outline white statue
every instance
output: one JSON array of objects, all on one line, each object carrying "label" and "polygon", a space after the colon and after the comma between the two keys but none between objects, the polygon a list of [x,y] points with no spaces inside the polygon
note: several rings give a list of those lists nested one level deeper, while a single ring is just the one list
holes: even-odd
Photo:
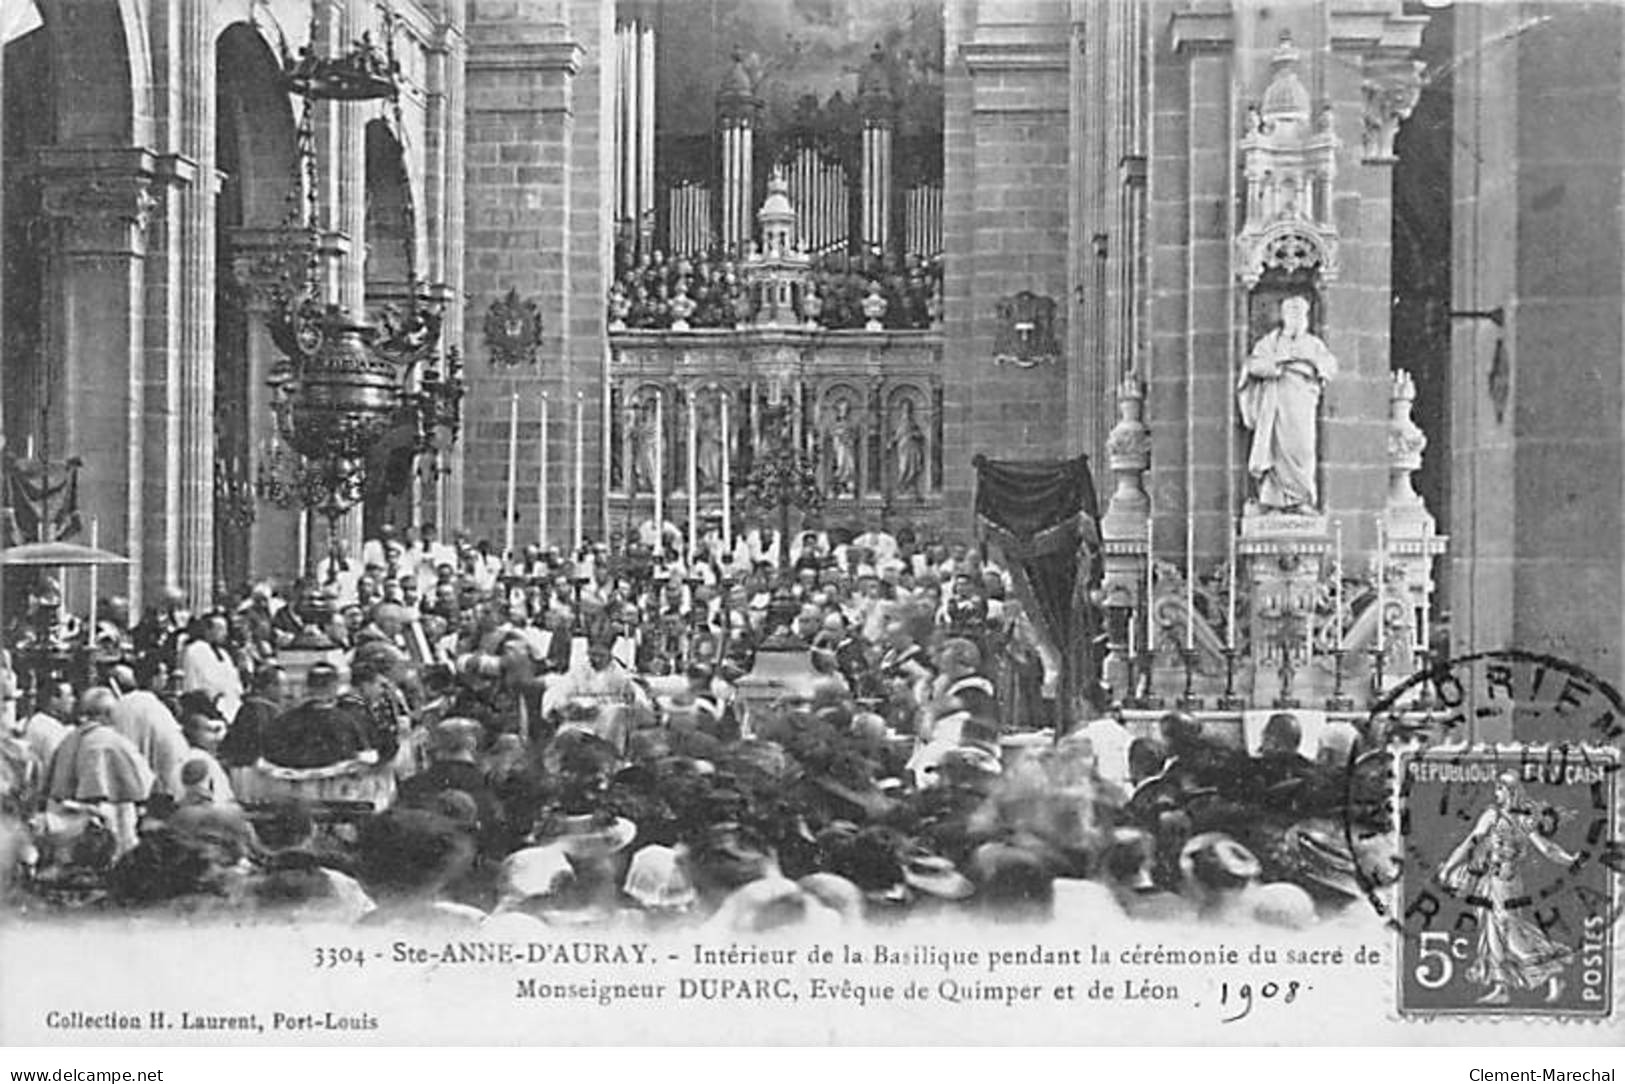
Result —
[{"label": "white statue", "polygon": [[1311,514],[1319,508],[1316,481],[1317,412],[1324,384],[1337,376],[1337,361],[1323,341],[1308,331],[1309,302],[1299,295],[1284,299],[1280,305],[1281,327],[1259,338],[1247,360],[1237,390],[1242,421],[1253,433],[1247,468],[1256,482],[1258,505],[1267,510]]}]

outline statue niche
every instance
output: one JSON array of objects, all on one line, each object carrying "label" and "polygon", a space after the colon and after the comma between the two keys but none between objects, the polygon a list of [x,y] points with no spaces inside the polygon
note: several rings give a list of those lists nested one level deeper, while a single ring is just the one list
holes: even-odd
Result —
[{"label": "statue niche", "polygon": [[1268,512],[1310,516],[1318,514],[1318,435],[1319,409],[1323,388],[1337,376],[1337,360],[1324,342],[1310,330],[1311,295],[1294,292],[1280,296],[1268,291],[1254,297],[1253,313],[1256,321],[1260,309],[1275,310],[1277,325],[1255,337],[1236,384],[1241,421],[1251,434],[1246,468],[1255,488],[1247,509],[1250,514]]}]

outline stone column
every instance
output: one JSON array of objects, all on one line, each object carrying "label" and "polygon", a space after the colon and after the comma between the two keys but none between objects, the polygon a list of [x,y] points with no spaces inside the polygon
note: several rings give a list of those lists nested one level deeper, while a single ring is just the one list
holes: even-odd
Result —
[{"label": "stone column", "polygon": [[[466,65],[468,49],[462,4],[447,5],[448,20],[442,34],[447,57],[447,76],[445,86],[445,126],[448,169],[445,181],[445,271],[443,279],[448,288],[448,301],[443,327],[443,340],[449,347],[463,342],[467,300],[465,289],[466,160],[468,95]],[[448,540],[450,531],[462,525],[466,429],[465,435],[451,451],[441,492],[445,505],[440,526],[441,540]]]},{"label": "stone column", "polygon": [[[508,399],[522,380],[549,394],[561,413],[551,461],[561,465],[573,462],[575,395],[588,381],[596,388],[602,360],[595,354],[590,370],[574,357],[573,340],[593,327],[602,336],[607,281],[575,286],[576,248],[604,235],[595,230],[576,231],[571,215],[573,188],[573,136],[582,120],[575,96],[585,54],[566,24],[539,21],[531,5],[476,6],[468,29],[466,165],[459,173],[466,181],[466,294],[475,316],[465,322],[462,338],[469,386],[463,439],[455,460],[468,466],[454,477],[454,516],[476,536],[497,537],[505,470],[501,459]],[[488,308],[513,289],[541,313],[540,366],[504,366],[494,359],[482,331]],[[576,500],[569,484],[549,487],[551,520],[568,522]],[[612,211],[593,177],[582,178],[606,225]],[[595,319],[580,319],[574,308],[590,309]]]},{"label": "stone column", "polygon": [[196,608],[212,602],[214,585],[215,343],[215,202],[220,186],[216,171],[215,4],[209,0],[176,0],[176,35],[170,46],[175,53],[171,141],[195,174],[187,179],[172,168],[165,172],[179,186],[180,237],[178,353],[179,401],[179,508],[177,570],[178,583]]},{"label": "stone column", "polygon": [[[1560,656],[1619,686],[1625,678],[1625,429],[1625,314],[1620,287],[1625,270],[1619,209],[1625,201],[1625,154],[1618,121],[1625,104],[1625,73],[1619,59],[1625,11],[1615,5],[1547,5],[1531,10],[1521,5],[1457,5],[1454,55],[1468,59],[1455,70],[1454,259],[1452,310],[1502,316],[1459,316],[1452,324],[1452,654],[1512,647]],[[1510,741],[1505,721],[1475,731],[1475,741]]]},{"label": "stone column", "polygon": [[[1067,321],[1076,311],[1068,292],[1069,237],[1070,25],[1065,5],[1031,0],[1011,0],[998,4],[950,3],[945,5],[944,226],[944,341],[955,345],[943,358],[943,504],[947,522],[969,524],[975,481],[974,454],[1014,458],[1059,457],[1073,444],[1068,413],[1068,369],[1088,362],[1065,351]],[[1015,298],[1024,291],[1052,304],[1054,355],[1027,368],[996,363],[1002,344],[1017,340]]]},{"label": "stone column", "polygon": [[[264,434],[264,439],[249,445],[249,477],[257,480],[276,438],[267,380],[282,356],[272,340],[268,322],[272,314],[271,289],[277,284],[287,252],[302,250],[309,242],[309,232],[301,228],[242,228],[234,230],[230,238],[232,261],[231,274],[242,295],[248,327],[248,420],[252,432]],[[250,541],[249,569],[254,577],[302,572],[299,563],[299,511],[280,508],[266,501],[258,501]],[[329,259],[340,254],[343,248],[338,237],[328,236]]]},{"label": "stone column", "polygon": [[149,220],[154,204],[151,188],[158,169],[158,159],[146,148],[44,148],[39,155],[44,210],[56,228],[48,301],[48,340],[55,344],[60,371],[60,440],[51,444],[85,460],[79,491],[82,516],[98,520],[101,545],[127,555],[131,564],[108,573],[101,590],[121,590],[138,606],[145,549],[143,534],[143,478],[147,463],[141,423],[145,400],[143,355],[143,287]]},{"label": "stone column", "polygon": [[1375,518],[1384,509],[1388,475],[1387,443],[1391,381],[1390,333],[1392,245],[1393,136],[1400,122],[1409,115],[1420,89],[1420,62],[1414,59],[1427,18],[1402,16],[1396,3],[1391,11],[1360,14],[1333,11],[1328,20],[1329,56],[1324,64],[1323,93],[1341,142],[1330,206],[1341,238],[1343,273],[1323,291],[1327,342],[1339,358],[1340,373],[1324,404],[1321,441],[1323,506],[1343,519],[1354,552],[1375,546]]},{"label": "stone column", "polygon": [[[366,213],[365,126],[376,103],[329,101],[316,103],[315,111],[318,206],[324,228],[355,242],[351,247],[327,250],[329,298],[361,317],[365,311],[365,239]],[[362,31],[372,29],[363,12],[351,6],[330,1],[319,6],[314,37],[331,56],[343,51]],[[357,506],[337,522],[337,541],[350,560],[359,561],[361,553],[362,512]],[[324,536],[314,541],[319,559],[325,557],[331,541]]]}]

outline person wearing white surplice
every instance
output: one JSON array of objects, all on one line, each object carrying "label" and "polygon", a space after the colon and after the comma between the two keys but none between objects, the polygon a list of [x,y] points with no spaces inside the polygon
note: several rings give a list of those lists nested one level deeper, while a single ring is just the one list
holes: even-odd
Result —
[{"label": "person wearing white surplice", "polygon": [[1308,331],[1309,302],[1301,296],[1292,296],[1280,303],[1281,326],[1260,338],[1246,362],[1237,390],[1242,421],[1253,433],[1247,468],[1258,486],[1258,504],[1269,511],[1312,512],[1319,506],[1316,482],[1316,420],[1323,386],[1337,374],[1337,361],[1323,341]]}]

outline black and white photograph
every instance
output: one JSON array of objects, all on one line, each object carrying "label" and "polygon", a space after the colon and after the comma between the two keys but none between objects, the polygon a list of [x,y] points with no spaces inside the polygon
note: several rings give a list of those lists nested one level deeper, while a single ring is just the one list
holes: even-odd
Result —
[{"label": "black and white photograph", "polygon": [[1619,943],[1625,642],[1625,2],[1553,0],[0,0],[0,1047],[897,1046],[1533,1046],[1584,1069],[1625,1039]]}]

